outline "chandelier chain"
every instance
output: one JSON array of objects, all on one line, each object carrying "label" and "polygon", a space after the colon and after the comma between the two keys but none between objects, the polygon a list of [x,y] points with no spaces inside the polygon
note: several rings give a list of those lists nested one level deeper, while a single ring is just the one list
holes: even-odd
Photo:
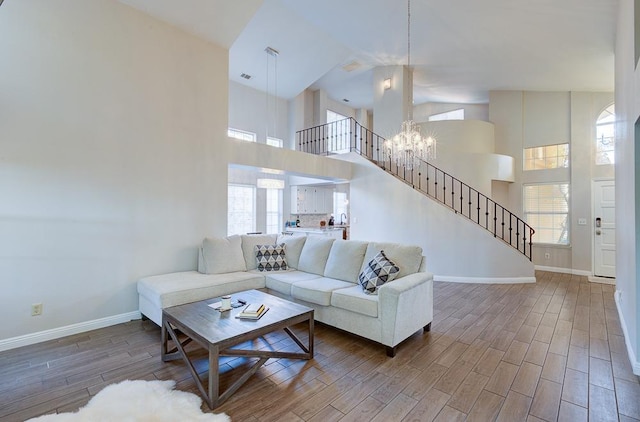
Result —
[{"label": "chandelier chain", "polygon": [[408,21],[407,28],[408,28],[407,33],[407,49],[408,53],[407,58],[407,66],[410,70],[411,62],[411,9],[411,0],[408,0],[408,12],[407,17]]},{"label": "chandelier chain", "polygon": [[[400,133],[384,141],[384,155],[390,162],[394,162],[400,168],[411,171],[415,168],[420,170],[421,162],[436,158],[436,141],[432,135],[425,136],[420,133],[420,125],[413,121],[413,105],[410,98],[408,106],[408,119],[402,123]],[[413,90],[413,72],[411,68],[411,0],[407,0],[407,73]]]}]

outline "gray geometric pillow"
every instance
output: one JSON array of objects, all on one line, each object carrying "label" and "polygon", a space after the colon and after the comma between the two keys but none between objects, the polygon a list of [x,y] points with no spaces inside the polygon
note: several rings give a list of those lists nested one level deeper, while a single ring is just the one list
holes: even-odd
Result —
[{"label": "gray geometric pillow", "polygon": [[256,245],[254,249],[256,253],[257,267],[258,271],[274,271],[287,270],[286,251],[286,245],[283,243],[279,245]]},{"label": "gray geometric pillow", "polygon": [[388,259],[382,250],[367,264],[367,265],[363,271],[359,275],[358,280],[364,291],[367,294],[377,295],[378,288],[387,282],[389,282],[396,278],[400,270],[396,264]]}]

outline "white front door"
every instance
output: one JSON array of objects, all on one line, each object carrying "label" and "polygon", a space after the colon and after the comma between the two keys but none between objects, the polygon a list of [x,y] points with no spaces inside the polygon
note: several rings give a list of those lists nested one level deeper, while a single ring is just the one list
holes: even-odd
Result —
[{"label": "white front door", "polygon": [[593,186],[594,204],[594,219],[593,223],[594,243],[594,275],[601,277],[615,277],[615,259],[616,251],[615,228],[615,180],[600,180],[594,182]]}]

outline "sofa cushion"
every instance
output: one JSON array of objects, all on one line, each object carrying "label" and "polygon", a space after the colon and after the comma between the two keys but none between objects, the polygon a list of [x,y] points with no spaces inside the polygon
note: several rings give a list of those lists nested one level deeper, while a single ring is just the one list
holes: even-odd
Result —
[{"label": "sofa cushion", "polygon": [[255,235],[241,235],[242,245],[242,250],[247,270],[252,270],[257,268],[256,253],[254,249],[256,245],[274,245],[276,242],[276,234],[257,234]]},{"label": "sofa cushion", "polygon": [[371,295],[377,295],[377,289],[387,282],[389,282],[396,278],[399,272],[399,268],[394,262],[390,261],[382,250],[367,264],[367,265],[363,271],[358,275],[358,280],[364,292]]},{"label": "sofa cushion", "polygon": [[247,269],[244,258],[241,244],[242,240],[240,236],[235,235],[224,238],[204,238],[202,245],[202,249],[204,273],[209,274],[217,274],[234,272],[239,271],[246,271]]},{"label": "sofa cushion", "polygon": [[291,287],[291,295],[293,298],[320,305],[326,306],[330,306],[332,292],[335,290],[353,286],[353,284],[348,282],[324,277],[293,283]]},{"label": "sofa cushion", "polygon": [[400,278],[419,271],[422,260],[422,248],[419,246],[410,246],[386,242],[370,242],[365,255],[361,271],[365,269],[365,267],[375,256],[379,251],[384,250],[386,256],[398,266],[400,270],[397,277]]},{"label": "sofa cushion", "polygon": [[296,283],[302,281],[320,278],[321,276],[314,274],[294,270],[292,271],[283,271],[272,273],[264,273],[265,277],[265,283],[267,288],[291,296],[291,286]]},{"label": "sofa cushion", "polygon": [[307,272],[323,276],[326,263],[332,245],[335,239],[322,236],[315,236],[311,235],[307,237],[300,256],[298,268],[301,271]]},{"label": "sofa cushion", "polygon": [[283,243],[279,245],[257,245],[254,247],[256,256],[257,268],[260,271],[287,271],[287,266],[286,253],[285,251],[286,247]]},{"label": "sofa cushion", "polygon": [[244,290],[264,288],[265,284],[263,273],[236,272],[221,274],[204,274],[194,271],[187,271],[146,277],[139,280],[137,284],[138,293],[160,308],[173,306],[211,298]]},{"label": "sofa cushion", "polygon": [[359,274],[367,247],[368,242],[349,240],[335,240],[330,251],[323,276],[327,277],[357,283]]},{"label": "sofa cushion", "polygon": [[287,263],[289,268],[298,269],[300,256],[301,252],[306,240],[306,236],[278,235],[276,243],[279,244],[285,243],[286,247]]},{"label": "sofa cushion", "polygon": [[335,307],[358,313],[372,317],[378,317],[378,295],[373,295],[365,294],[360,286],[356,285],[351,287],[335,290],[333,292],[331,298],[331,305]]}]

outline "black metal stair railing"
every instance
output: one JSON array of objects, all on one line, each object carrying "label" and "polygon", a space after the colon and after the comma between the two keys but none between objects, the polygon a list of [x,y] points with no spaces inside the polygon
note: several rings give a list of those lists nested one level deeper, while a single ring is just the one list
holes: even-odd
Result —
[{"label": "black metal stair railing", "polygon": [[356,152],[411,186],[416,190],[439,202],[456,213],[479,225],[490,232],[494,237],[503,241],[523,254],[530,260],[532,259],[532,240],[535,230],[515,214],[470,186],[426,161],[422,161],[419,169],[409,170],[395,164],[384,152],[385,139],[364,127],[352,118],[320,125],[296,132],[296,140],[299,151],[320,155],[329,155],[350,152]]}]

